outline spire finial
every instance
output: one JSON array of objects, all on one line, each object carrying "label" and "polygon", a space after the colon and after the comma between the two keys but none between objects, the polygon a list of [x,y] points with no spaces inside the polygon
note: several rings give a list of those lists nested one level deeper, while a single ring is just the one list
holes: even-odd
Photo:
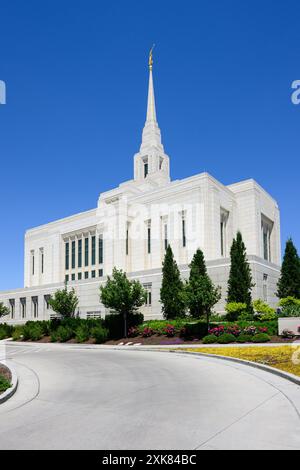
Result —
[{"label": "spire finial", "polygon": [[153,64],[153,50],[155,46],[155,45],[154,43],[150,51],[149,56],[149,69],[152,70]]}]

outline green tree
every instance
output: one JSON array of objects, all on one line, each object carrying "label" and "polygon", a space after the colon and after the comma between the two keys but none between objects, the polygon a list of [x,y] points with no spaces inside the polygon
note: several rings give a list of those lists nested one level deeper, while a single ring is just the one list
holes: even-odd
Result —
[{"label": "green tree", "polygon": [[74,317],[75,313],[77,307],[79,302],[78,298],[74,289],[68,290],[65,284],[65,288],[61,290],[57,290],[54,295],[49,298],[49,304],[53,311],[59,314],[63,317],[66,318],[70,317]]},{"label": "green tree", "polygon": [[281,275],[277,286],[278,290],[277,295],[280,299],[288,297],[294,297],[300,300],[300,260],[298,255],[297,250],[293,243],[291,237],[286,244],[285,252],[281,269]]},{"label": "green tree", "polygon": [[185,295],[186,303],[192,317],[197,318],[206,317],[208,323],[213,306],[221,299],[221,291],[220,287],[215,287],[207,273],[203,252],[199,248],[195,254],[190,265],[190,276],[185,288]]},{"label": "green tree", "polygon": [[164,318],[168,319],[172,319],[185,316],[185,311],[184,290],[183,283],[180,277],[180,273],[171,248],[168,244],[163,263],[162,274],[162,284],[160,292],[160,300],[162,307]]},{"label": "green tree", "polygon": [[123,316],[124,324],[124,337],[127,337],[127,327],[128,315],[135,313],[146,301],[146,292],[140,282],[135,280],[132,281],[127,278],[126,273],[121,270],[114,268],[111,278],[109,275],[105,286],[100,286],[100,299],[104,306],[115,311]]},{"label": "green tree", "polygon": [[8,307],[6,307],[1,301],[0,304],[0,318],[5,316],[9,315],[10,311],[9,311]]},{"label": "green tree", "polygon": [[251,269],[247,259],[246,248],[240,232],[238,232],[236,237],[233,241],[230,253],[231,260],[230,275],[229,273],[228,285],[227,302],[230,303],[234,302],[246,304],[248,311],[252,313],[253,311],[251,293],[253,287]]}]

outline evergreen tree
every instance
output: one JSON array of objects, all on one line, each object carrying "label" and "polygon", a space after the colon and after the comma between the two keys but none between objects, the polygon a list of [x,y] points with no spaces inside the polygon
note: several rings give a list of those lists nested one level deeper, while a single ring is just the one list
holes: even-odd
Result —
[{"label": "evergreen tree", "polygon": [[280,299],[290,296],[300,299],[300,260],[298,255],[297,250],[293,243],[291,237],[286,244],[285,252],[281,269],[281,276],[277,285],[278,289],[277,295]]},{"label": "evergreen tree", "polygon": [[199,248],[194,256],[190,265],[190,274],[188,283],[186,285],[185,291],[186,303],[189,309],[191,316],[198,318],[206,316],[207,320],[209,320],[209,316],[211,312],[212,307],[220,300],[221,296],[220,287],[215,287],[207,273],[203,252]]},{"label": "evergreen tree", "polygon": [[240,232],[238,232],[236,237],[233,241],[230,253],[231,261],[231,265],[228,283],[227,303],[235,302],[246,304],[249,312],[253,312],[251,293],[253,287],[251,269],[247,259],[246,248]]},{"label": "evergreen tree", "polygon": [[160,292],[160,301],[162,304],[162,309],[164,318],[169,319],[185,316],[185,305],[183,291],[183,283],[180,277],[180,273],[171,248],[168,244],[163,264],[162,273],[162,284]]}]

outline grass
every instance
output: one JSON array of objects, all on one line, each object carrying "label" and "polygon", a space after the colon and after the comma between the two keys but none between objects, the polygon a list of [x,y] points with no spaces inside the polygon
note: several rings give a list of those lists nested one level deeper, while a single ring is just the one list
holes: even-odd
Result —
[{"label": "grass", "polygon": [[11,383],[2,375],[0,375],[0,393],[4,392],[9,388],[11,387]]},{"label": "grass", "polygon": [[232,357],[250,361],[270,366],[295,375],[300,376],[300,347],[291,346],[275,347],[263,347],[229,347],[207,348],[203,347],[199,348],[187,349],[190,352],[197,352],[222,356]]}]

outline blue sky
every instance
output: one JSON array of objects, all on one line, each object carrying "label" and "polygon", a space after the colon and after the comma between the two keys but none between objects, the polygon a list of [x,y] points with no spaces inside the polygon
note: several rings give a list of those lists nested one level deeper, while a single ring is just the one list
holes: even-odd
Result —
[{"label": "blue sky", "polygon": [[138,150],[145,117],[148,70],[147,55],[152,42],[156,44],[154,73],[158,118],[166,151],[170,155],[172,179],[176,179],[207,171],[226,184],[253,177],[277,199],[281,209],[282,241],[291,235],[300,249],[300,223],[298,215],[300,196],[299,171],[299,139],[300,107],[291,103],[291,83],[300,77],[299,19],[300,5],[295,1],[282,2],[249,0],[163,1],[91,1],[13,1],[1,3],[1,29],[0,79],[7,84],[7,105],[0,105],[0,148],[1,170],[0,198],[1,216],[0,245],[0,290],[23,286],[23,235],[28,228],[95,207],[99,193],[133,177],[133,153]]}]

